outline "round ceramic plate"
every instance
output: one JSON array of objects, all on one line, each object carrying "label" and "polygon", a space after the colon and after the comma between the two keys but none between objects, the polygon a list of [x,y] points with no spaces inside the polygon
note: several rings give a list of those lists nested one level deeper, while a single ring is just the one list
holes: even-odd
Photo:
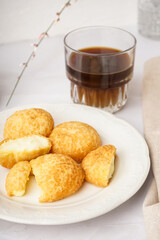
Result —
[{"label": "round ceramic plate", "polygon": [[17,110],[26,108],[37,107],[45,109],[51,113],[55,121],[55,125],[56,125],[65,121],[81,121],[89,124],[97,130],[102,140],[102,145],[109,144],[116,146],[117,150],[117,156],[115,164],[115,171],[112,179],[108,187],[105,188],[97,187],[86,182],[83,185],[80,190],[73,195],[69,197],[59,201],[51,203],[39,203],[38,198],[40,195],[40,190],[35,181],[34,176],[30,177],[25,196],[21,197],[8,197],[5,190],[5,178],[9,171],[9,170],[0,166],[0,175],[1,179],[0,184],[0,218],[14,222],[31,224],[54,225],[73,223],[82,221],[96,217],[108,212],[115,208],[127,200],[137,192],[144,182],[149,172],[150,164],[148,149],[146,143],[140,134],[131,126],[127,123],[106,112],[94,108],[81,105],[71,104],[54,104],[50,105],[42,104],[41,105],[27,106],[7,110],[0,113],[0,136],[3,140],[3,130],[6,119]]}]

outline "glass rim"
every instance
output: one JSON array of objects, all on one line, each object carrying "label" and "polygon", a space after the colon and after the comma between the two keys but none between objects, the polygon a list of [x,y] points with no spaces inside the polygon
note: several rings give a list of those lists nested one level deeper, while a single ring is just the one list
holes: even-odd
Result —
[{"label": "glass rim", "polygon": [[[137,41],[134,35],[128,31],[118,27],[106,26],[105,25],[103,26],[97,25],[99,26],[88,26],[82,27],[72,30],[65,35],[64,38],[64,46],[68,48],[73,51],[82,55],[102,56],[106,56],[106,57],[119,55],[123,54],[131,50],[131,49],[135,49]],[[122,32],[126,33],[131,36],[134,41],[133,45],[130,47],[122,51],[120,49],[120,52],[112,53],[101,53],[97,54],[93,53],[88,53],[77,50],[69,46],[66,42],[67,37],[71,34],[75,32],[81,30],[89,28],[87,29],[92,28],[108,28],[122,31]]]}]

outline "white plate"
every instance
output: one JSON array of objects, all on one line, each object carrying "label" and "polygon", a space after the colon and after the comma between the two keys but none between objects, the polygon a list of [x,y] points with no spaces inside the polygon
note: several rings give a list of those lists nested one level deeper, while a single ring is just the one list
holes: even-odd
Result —
[{"label": "white plate", "polygon": [[108,113],[97,109],[80,105],[70,104],[55,104],[51,105],[41,104],[43,105],[26,106],[7,110],[0,113],[0,137],[3,138],[3,130],[6,119],[17,110],[32,107],[38,107],[48,110],[53,116],[55,121],[55,125],[65,121],[78,120],[89,124],[95,128],[100,135],[103,144],[112,144],[116,146],[118,157],[116,161],[116,169],[112,180],[107,188],[100,188],[85,182],[81,189],[73,195],[65,199],[51,203],[38,203],[38,198],[40,194],[40,190],[36,184],[34,177],[32,177],[28,185],[26,194],[22,197],[14,197],[10,198],[6,195],[5,186],[5,179],[9,170],[2,167],[0,167],[0,218],[3,219],[15,222],[30,224],[55,225],[73,223],[93,218],[101,215],[110,211],[127,200],[137,192],[144,182],[149,172],[150,164],[148,148],[144,140],[138,132],[134,128],[124,121],[119,119]]}]

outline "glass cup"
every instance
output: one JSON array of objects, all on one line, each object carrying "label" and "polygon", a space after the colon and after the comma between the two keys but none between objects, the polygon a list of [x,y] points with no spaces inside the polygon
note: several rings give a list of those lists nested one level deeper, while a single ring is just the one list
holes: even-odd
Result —
[{"label": "glass cup", "polygon": [[71,82],[71,97],[74,103],[78,103],[101,108],[110,112],[113,113],[121,109],[126,103],[128,95],[128,86],[133,75],[136,41],[135,37],[130,33],[122,29],[105,26],[94,26],[92,27],[86,27],[77,29],[70,32],[64,38],[65,53],[66,73],[68,78]]}]

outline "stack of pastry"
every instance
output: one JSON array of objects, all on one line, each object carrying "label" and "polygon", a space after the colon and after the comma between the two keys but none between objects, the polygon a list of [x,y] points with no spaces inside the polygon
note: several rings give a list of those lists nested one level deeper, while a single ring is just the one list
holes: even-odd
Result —
[{"label": "stack of pastry", "polygon": [[17,111],[6,120],[4,131],[4,139],[0,144],[0,163],[2,166],[10,169],[6,179],[6,191],[9,196],[23,196],[25,193],[30,174],[34,175],[37,183],[41,190],[41,195],[38,202],[50,202],[62,199],[76,192],[82,185],[84,180],[101,187],[106,187],[114,172],[114,161],[116,149],[111,145],[100,146],[101,144],[100,137],[96,130],[88,124],[76,121],[66,122],[60,124],[54,128],[54,120],[50,113],[42,109],[33,108]]}]

